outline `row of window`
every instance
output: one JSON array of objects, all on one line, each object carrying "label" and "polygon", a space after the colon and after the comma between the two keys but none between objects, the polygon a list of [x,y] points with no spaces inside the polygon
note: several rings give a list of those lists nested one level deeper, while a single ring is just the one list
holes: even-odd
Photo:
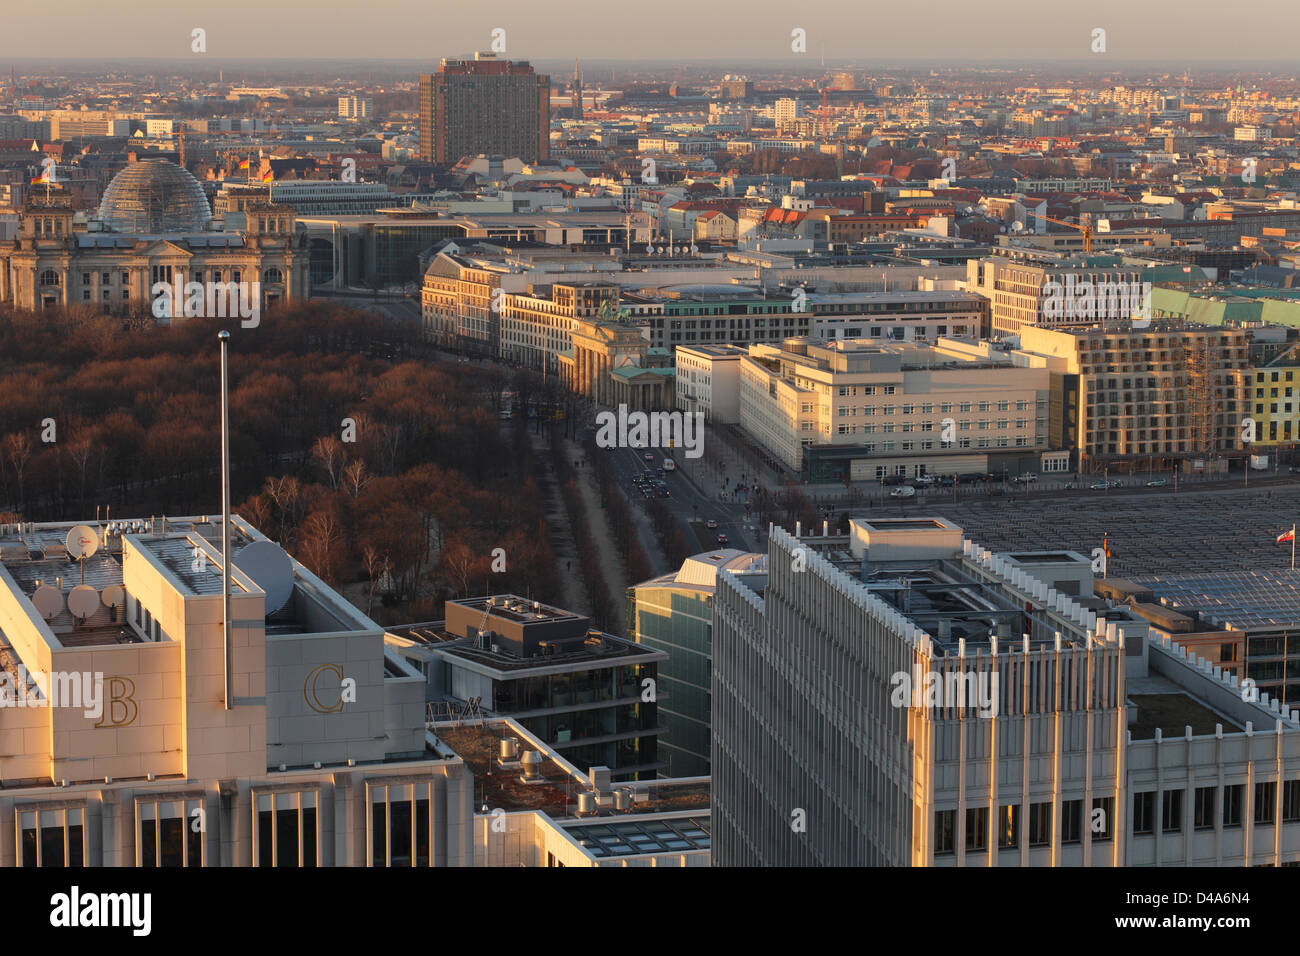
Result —
[{"label": "row of window", "polygon": [[[1029,808],[1027,833],[1022,834],[1021,806],[1017,804],[1001,805],[996,819],[994,834],[999,849],[1017,849],[1025,838],[1029,847],[1050,846],[1052,833],[1052,805],[1050,801],[1031,804]],[[1091,828],[1093,842],[1109,842],[1113,834],[1113,797],[1097,797],[1092,799],[1092,813],[1084,820],[1082,799],[1064,800],[1061,804],[1060,839],[1062,844],[1076,844],[1082,841],[1083,826]],[[965,830],[965,852],[980,852],[988,850],[989,830],[989,807],[972,807],[966,809]],[[935,815],[935,855],[955,854],[956,810],[938,810]]]},{"label": "row of window", "polygon": [[[371,866],[430,866],[430,782],[369,786],[369,845],[366,857]],[[329,835],[320,833],[317,790],[265,792],[254,794],[253,865],[267,867],[319,867],[321,844]],[[136,863],[143,867],[196,867],[205,865],[205,814],[200,797],[171,799],[161,797],[136,800]],[[18,812],[17,866],[55,868],[84,866],[88,855],[85,807],[66,807]]]},{"label": "row of window", "polygon": [[[1197,831],[1242,827],[1246,784],[1225,785],[1221,792],[1217,786],[1195,788],[1191,828]],[[1159,824],[1161,833],[1181,833],[1184,825],[1183,803],[1185,790],[1143,791],[1133,794],[1132,827],[1133,835],[1151,835]],[[1083,799],[1061,801],[1060,842],[1064,845],[1081,843],[1083,825],[1091,827],[1093,843],[1112,840],[1113,797],[1095,797],[1088,821],[1082,820]],[[1046,801],[1029,805],[1027,841],[1030,847],[1050,846],[1052,831],[1052,802]],[[994,825],[998,848],[1011,849],[1020,847],[1020,805],[1002,805]],[[965,848],[968,853],[988,850],[988,807],[971,807],[966,809]],[[1257,825],[1273,825],[1278,817],[1276,781],[1255,783],[1253,819]],[[935,855],[955,853],[956,809],[935,811]],[[1282,790],[1281,823],[1300,822],[1300,781],[1284,781]],[[1161,808],[1158,822],[1156,815],[1157,797]]]}]

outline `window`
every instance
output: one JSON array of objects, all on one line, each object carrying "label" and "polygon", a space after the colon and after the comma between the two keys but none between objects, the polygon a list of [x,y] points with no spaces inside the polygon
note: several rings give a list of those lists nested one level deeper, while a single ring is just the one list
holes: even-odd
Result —
[{"label": "window", "polygon": [[20,835],[17,865],[23,867],[45,867],[52,868],[85,866],[85,811],[81,807],[18,811],[18,819]]},{"label": "window", "polygon": [[1093,842],[1107,842],[1112,839],[1113,831],[1113,819],[1114,797],[1094,797],[1092,803],[1092,815],[1089,823],[1092,833],[1091,838]]},{"label": "window", "polygon": [[1182,804],[1183,790],[1168,790],[1162,792],[1162,822],[1161,829],[1163,833],[1174,833],[1181,832],[1182,826]]},{"label": "window", "polygon": [[1275,819],[1276,782],[1261,782],[1255,784],[1254,819],[1255,824],[1272,825]]},{"label": "window", "polygon": [[1031,804],[1029,820],[1029,845],[1033,847],[1050,845],[1052,804],[1048,802]]},{"label": "window", "polygon": [[136,863],[142,867],[202,867],[203,852],[204,820],[201,798],[168,800],[161,798],[142,798],[136,800]]},{"label": "window", "polygon": [[266,867],[314,867],[319,864],[318,852],[317,792],[313,791],[283,791],[254,793],[255,820],[253,854],[256,865]]},{"label": "window", "polygon": [[998,829],[998,844],[1000,848],[1015,848],[1019,846],[1020,805],[1002,805],[999,812]]},{"label": "window", "polygon": [[1154,792],[1142,792],[1133,794],[1133,834],[1151,834],[1154,830]]},{"label": "window", "polygon": [[1211,830],[1215,828],[1216,787],[1200,787],[1195,789],[1194,802],[1194,830]]},{"label": "window", "polygon": [[1061,840],[1063,844],[1072,844],[1081,842],[1081,830],[1082,800],[1075,799],[1062,801],[1061,830]]},{"label": "window", "polygon": [[40,276],[40,284],[43,286],[57,286],[60,284],[58,274],[52,270],[44,270]]},{"label": "window", "polygon": [[1283,782],[1282,817],[1283,823],[1300,821],[1300,780],[1296,781],[1287,781]]},{"label": "window", "polygon": [[941,855],[954,853],[955,810],[936,811],[935,818],[935,855]]},{"label": "window", "polygon": [[966,816],[965,849],[969,852],[981,852],[987,849],[988,825],[988,809],[984,807],[972,807],[967,809]]},{"label": "window", "polygon": [[430,866],[430,829],[431,817],[430,782],[423,781],[410,784],[368,784],[371,827],[370,865],[399,867]]}]

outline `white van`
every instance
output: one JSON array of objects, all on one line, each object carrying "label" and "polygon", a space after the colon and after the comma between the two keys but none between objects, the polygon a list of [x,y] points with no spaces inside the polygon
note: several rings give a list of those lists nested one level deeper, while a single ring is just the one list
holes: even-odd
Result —
[{"label": "white van", "polygon": [[662,464],[662,468],[665,473],[675,471],[675,461],[670,458],[665,458]]}]

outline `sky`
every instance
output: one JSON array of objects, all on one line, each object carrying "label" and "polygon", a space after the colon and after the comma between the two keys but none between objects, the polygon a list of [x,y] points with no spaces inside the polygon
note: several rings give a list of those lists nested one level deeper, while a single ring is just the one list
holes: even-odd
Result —
[{"label": "sky", "polygon": [[[793,29],[806,31],[806,58],[848,61],[867,67],[873,59],[1052,60],[1114,61],[1172,64],[1214,61],[1267,61],[1300,71],[1295,37],[1300,33],[1300,0],[1251,0],[1236,4],[1213,0],[842,0],[503,0],[487,4],[447,0],[229,0],[199,3],[191,0],[4,0],[3,29],[0,33],[0,68],[6,59],[124,58],[429,59],[490,48],[493,29],[505,29],[506,56],[523,59],[774,61],[799,57],[791,49]],[[192,30],[206,30],[207,54],[191,52]],[[1105,29],[1106,53],[1092,53],[1093,30]]]}]

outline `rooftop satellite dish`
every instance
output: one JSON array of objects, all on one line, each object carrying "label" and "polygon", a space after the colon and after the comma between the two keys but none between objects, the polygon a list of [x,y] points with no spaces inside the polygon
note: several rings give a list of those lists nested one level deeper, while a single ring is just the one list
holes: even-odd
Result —
[{"label": "rooftop satellite dish", "polygon": [[53,620],[62,610],[64,605],[62,593],[57,589],[48,585],[41,585],[32,596],[32,603],[45,620]]},{"label": "rooftop satellite dish", "polygon": [[111,607],[120,607],[124,605],[125,594],[124,589],[121,585],[114,584],[105,588],[101,596],[102,603],[106,606]]},{"label": "rooftop satellite dish", "polygon": [[284,549],[271,541],[255,541],[242,549],[234,559],[234,565],[266,593],[266,615],[271,615],[283,608],[288,602],[292,594],[294,581],[294,572],[292,560]]},{"label": "rooftop satellite dish", "polygon": [[69,612],[76,618],[84,620],[89,618],[98,610],[101,600],[100,595],[94,587],[82,584],[76,587],[69,593],[67,603]]},{"label": "rooftop satellite dish", "polygon": [[69,557],[75,559],[88,558],[97,552],[99,543],[97,532],[87,525],[77,525],[69,530],[65,539],[65,544]]}]

